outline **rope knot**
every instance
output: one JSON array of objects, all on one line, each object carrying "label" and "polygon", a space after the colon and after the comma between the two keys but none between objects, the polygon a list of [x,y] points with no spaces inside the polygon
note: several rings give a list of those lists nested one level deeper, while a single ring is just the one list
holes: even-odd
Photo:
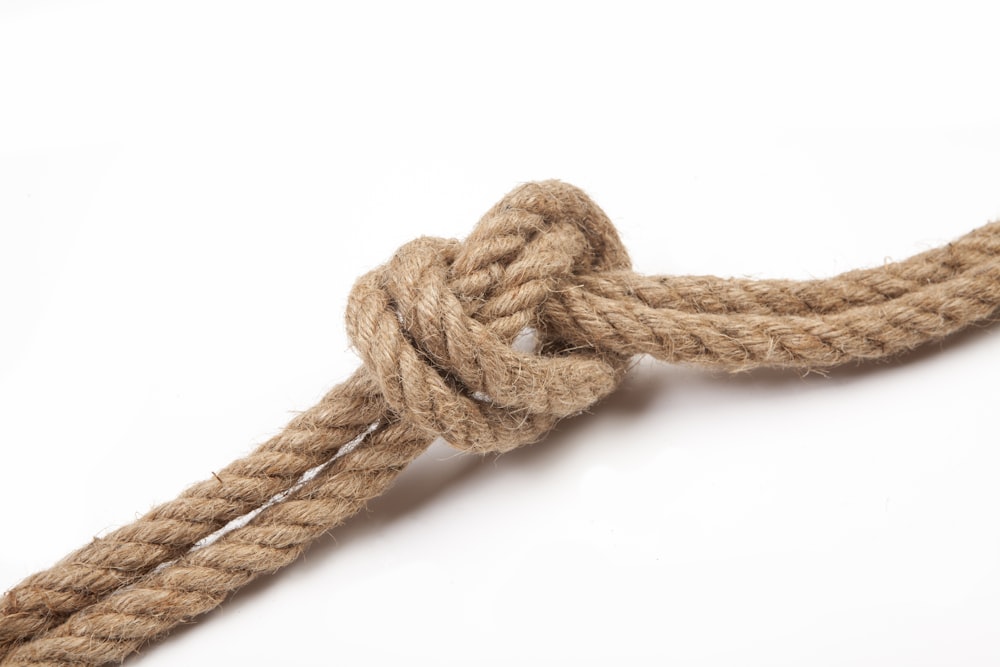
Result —
[{"label": "rope knot", "polygon": [[[581,412],[614,389],[623,377],[628,358],[610,351],[569,345],[559,323],[545,316],[544,304],[552,295],[575,287],[575,276],[630,267],[628,256],[607,216],[581,191],[556,180],[520,186],[497,204],[481,220],[466,242],[424,237],[402,246],[389,263],[360,278],[351,293],[347,313],[348,332],[388,405],[402,418],[461,449],[480,453],[505,452],[540,438],[561,418]],[[513,341],[525,331],[533,331],[538,345],[534,354],[513,349]]]}]

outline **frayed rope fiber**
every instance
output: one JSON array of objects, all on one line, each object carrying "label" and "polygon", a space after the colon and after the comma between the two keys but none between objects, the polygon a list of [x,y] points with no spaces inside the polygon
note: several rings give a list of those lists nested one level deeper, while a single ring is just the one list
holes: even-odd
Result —
[{"label": "frayed rope fiber", "polygon": [[[347,313],[347,330],[364,363],[355,374],[252,453],[135,521],[73,552],[50,569],[32,575],[6,593],[0,603],[0,665],[96,665],[121,661],[148,641],[219,605],[231,592],[292,562],[312,541],[359,510],[439,436],[461,450],[482,454],[504,452],[538,440],[561,419],[586,410],[617,387],[634,354],[733,371],[761,367],[826,368],[851,361],[891,357],[993,316],[1000,304],[1000,223],[987,224],[952,243],[900,262],[814,281],[760,280],[637,275],[608,217],[580,190],[556,180],[520,186],[491,209],[464,242],[424,237],[403,246],[387,264],[360,278],[351,293]],[[512,342],[527,329],[538,339],[536,353],[515,350]],[[254,518],[206,543],[201,541],[255,510]]]}]

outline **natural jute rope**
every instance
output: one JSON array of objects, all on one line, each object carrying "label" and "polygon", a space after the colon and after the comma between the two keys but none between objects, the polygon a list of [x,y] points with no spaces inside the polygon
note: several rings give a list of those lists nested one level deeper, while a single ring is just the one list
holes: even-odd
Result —
[{"label": "natural jute rope", "polygon": [[[0,662],[4,665],[95,665],[119,661],[154,637],[217,606],[232,591],[293,561],[311,542],[383,492],[401,470],[439,436],[460,449],[481,454],[504,452],[539,439],[561,419],[588,409],[618,385],[633,355],[648,354],[663,360],[738,371],[763,366],[816,368],[895,355],[992,316],[1000,304],[1000,223],[989,224],[948,245],[893,264],[814,281],[730,280],[711,277],[642,276],[632,272],[626,252],[606,215],[580,189],[551,181],[520,186],[490,210],[465,242],[424,237],[402,247],[390,262],[358,280],[349,300],[346,327],[365,365],[259,449],[135,521],[75,551],[50,569],[31,576],[6,593],[0,605]],[[511,343],[525,330],[534,330],[539,347],[534,354],[514,350]],[[260,510],[252,519],[213,540],[199,543],[235,520]]]}]

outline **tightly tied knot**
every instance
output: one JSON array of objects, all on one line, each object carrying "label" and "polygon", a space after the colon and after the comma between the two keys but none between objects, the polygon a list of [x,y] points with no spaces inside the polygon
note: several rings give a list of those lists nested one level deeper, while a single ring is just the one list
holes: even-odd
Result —
[{"label": "tightly tied knot", "polygon": [[[616,388],[624,373],[628,358],[615,352],[567,342],[575,338],[545,314],[545,302],[574,287],[582,275],[630,268],[629,258],[609,218],[581,190],[557,181],[523,184],[491,209],[464,242],[424,236],[401,247],[389,262],[362,277],[351,292],[347,312],[347,331],[387,404],[401,418],[460,449],[482,453],[505,452],[540,438],[560,419],[583,411]],[[534,353],[513,349],[513,341],[526,330],[534,333],[537,343]]]}]

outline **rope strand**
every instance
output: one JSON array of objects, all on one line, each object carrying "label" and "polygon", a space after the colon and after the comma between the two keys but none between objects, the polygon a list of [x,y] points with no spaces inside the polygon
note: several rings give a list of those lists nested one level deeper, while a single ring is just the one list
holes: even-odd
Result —
[{"label": "rope strand", "polygon": [[0,605],[0,659],[12,644],[34,636],[58,624],[77,611],[97,601],[114,590],[130,585],[155,568],[180,557],[197,543],[229,523],[262,506],[273,497],[290,489],[304,473],[330,460],[344,446],[354,440],[382,415],[377,404],[367,400],[374,389],[364,373],[357,373],[354,378],[330,391],[317,405],[297,416],[282,432],[242,459],[234,461],[212,478],[193,485],[175,499],[158,506],[134,522],[101,537],[65,557],[53,567],[32,575],[6,593]]},{"label": "rope strand", "polygon": [[[618,385],[633,354],[648,354],[663,360],[737,371],[761,367],[826,368],[853,361],[889,358],[994,316],[1000,304],[1000,222],[987,225],[950,244],[896,263],[812,281],[722,279],[710,276],[642,276],[634,272],[611,222],[585,194],[569,185],[551,181],[520,186],[490,210],[464,243],[424,237],[402,247],[388,264],[359,279],[352,292],[347,314],[348,330],[365,366],[261,447],[134,522],[92,542],[9,590],[0,602],[0,665],[96,665],[119,661],[150,640],[220,604],[232,591],[293,561],[312,540],[349,517],[377,495],[439,435],[461,450],[499,454],[543,437],[559,420],[589,408]],[[526,328],[536,331],[538,353],[516,352],[510,345]],[[257,511],[255,517],[206,544],[199,543],[234,521]]]},{"label": "rope strand", "polygon": [[66,664],[97,665],[121,661],[149,640],[219,605],[227,595],[266,573],[274,572],[295,560],[311,542],[361,509],[367,501],[381,494],[401,470],[427,448],[429,440],[405,424],[396,423],[381,427],[370,435],[368,446],[360,446],[339,458],[288,498],[264,510],[246,525],[222,536],[210,545],[192,551],[174,563],[80,611],[52,631],[12,650],[3,665],[25,665]]}]

